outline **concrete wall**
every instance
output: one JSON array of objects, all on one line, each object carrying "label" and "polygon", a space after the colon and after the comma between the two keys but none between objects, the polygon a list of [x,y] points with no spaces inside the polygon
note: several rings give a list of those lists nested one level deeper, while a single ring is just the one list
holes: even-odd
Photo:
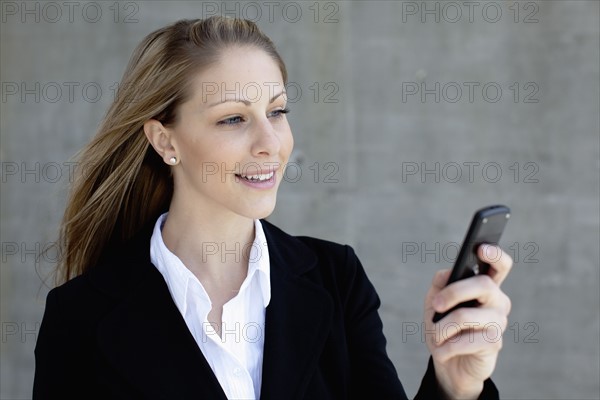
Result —
[{"label": "concrete wall", "polygon": [[391,356],[409,395],[415,393],[426,365],[427,351],[419,336],[423,297],[436,270],[451,265],[474,209],[492,203],[506,203],[514,212],[501,243],[515,258],[514,270],[503,286],[514,302],[509,328],[504,334],[505,343],[494,377],[504,398],[592,399],[600,397],[599,373],[599,134],[599,2],[565,0],[557,1],[406,2],[378,1],[326,2],[165,2],[157,1],[109,2],[2,2],[1,39],[1,239],[2,245],[0,398],[29,399],[34,365],[33,350],[48,288],[41,279],[51,270],[52,253],[36,258],[35,254],[55,239],[69,178],[69,158],[90,139],[110,101],[132,49],[146,34],[177,19],[208,16],[216,11],[254,19],[275,41],[286,61],[296,93],[289,116],[296,139],[296,171],[281,188],[277,211],[270,219],[291,233],[317,236],[353,245],[383,299],[382,313]]}]

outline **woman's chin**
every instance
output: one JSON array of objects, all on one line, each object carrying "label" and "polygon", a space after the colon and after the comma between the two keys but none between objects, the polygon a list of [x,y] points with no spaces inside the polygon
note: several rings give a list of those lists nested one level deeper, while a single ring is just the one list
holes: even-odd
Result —
[{"label": "woman's chin", "polygon": [[262,219],[266,218],[273,213],[273,212],[275,208],[275,200],[270,204],[263,204],[259,206],[254,207],[248,214],[247,216],[250,218],[255,219]]}]

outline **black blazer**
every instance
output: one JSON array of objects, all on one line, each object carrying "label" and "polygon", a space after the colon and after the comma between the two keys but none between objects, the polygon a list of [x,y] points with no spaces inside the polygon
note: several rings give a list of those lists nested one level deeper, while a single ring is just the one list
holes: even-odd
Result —
[{"label": "black blazer", "polygon": [[[33,399],[226,399],[224,392],[175,305],[163,277],[149,260],[151,226],[125,246],[108,253],[98,265],[84,274],[49,292],[35,350],[36,367],[33,389]],[[290,236],[266,221],[262,221],[269,248],[271,267],[271,300],[266,312],[265,337],[261,399],[406,399],[405,393],[392,363],[386,354],[382,323],[377,311],[380,301],[352,248],[314,238]],[[417,397],[425,399],[437,398],[437,385],[431,359]],[[498,394],[493,384],[487,380],[482,398],[497,398]]]}]

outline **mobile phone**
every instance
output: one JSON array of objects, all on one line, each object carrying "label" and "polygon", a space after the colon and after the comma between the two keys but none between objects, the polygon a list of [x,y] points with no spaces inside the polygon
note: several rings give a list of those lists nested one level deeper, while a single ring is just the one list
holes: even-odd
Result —
[{"label": "mobile phone", "polygon": [[[499,241],[505,226],[510,216],[510,209],[503,205],[493,205],[478,210],[474,215],[449,278],[445,286],[457,281],[481,274],[487,274],[490,267],[489,264],[484,263],[478,259],[476,253],[479,246],[484,243],[496,245]],[[433,322],[437,322],[449,313],[458,308],[465,307],[475,307],[479,305],[478,301],[475,299],[457,305],[451,309],[443,313],[434,313]]]}]

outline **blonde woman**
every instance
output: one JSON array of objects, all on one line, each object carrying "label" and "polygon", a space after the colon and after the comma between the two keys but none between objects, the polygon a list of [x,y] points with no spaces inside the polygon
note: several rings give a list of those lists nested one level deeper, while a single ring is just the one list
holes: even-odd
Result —
[{"label": "blonde woman", "polygon": [[[36,368],[33,392],[34,399],[350,399],[406,399],[406,395],[385,349],[386,344],[378,311],[379,299],[352,248],[309,237],[292,237],[264,220],[274,209],[277,191],[294,144],[286,116],[286,67],[271,41],[250,21],[214,17],[203,20],[183,20],[152,33],[137,47],[123,77],[121,89],[93,140],[79,155],[85,171],[73,185],[61,227],[62,263],[57,269],[62,285],[50,291],[36,347]],[[497,392],[490,379],[502,341],[491,343],[464,329],[451,337],[433,337],[427,342],[432,355],[417,398],[497,398]],[[512,265],[507,255],[493,261],[480,254],[481,259],[490,263],[495,273],[466,280],[442,290],[449,271],[438,272],[426,297],[424,320],[465,300],[478,298],[481,307],[455,311],[443,319],[464,327],[464,322],[495,322],[504,328],[511,303],[499,287]]]}]

